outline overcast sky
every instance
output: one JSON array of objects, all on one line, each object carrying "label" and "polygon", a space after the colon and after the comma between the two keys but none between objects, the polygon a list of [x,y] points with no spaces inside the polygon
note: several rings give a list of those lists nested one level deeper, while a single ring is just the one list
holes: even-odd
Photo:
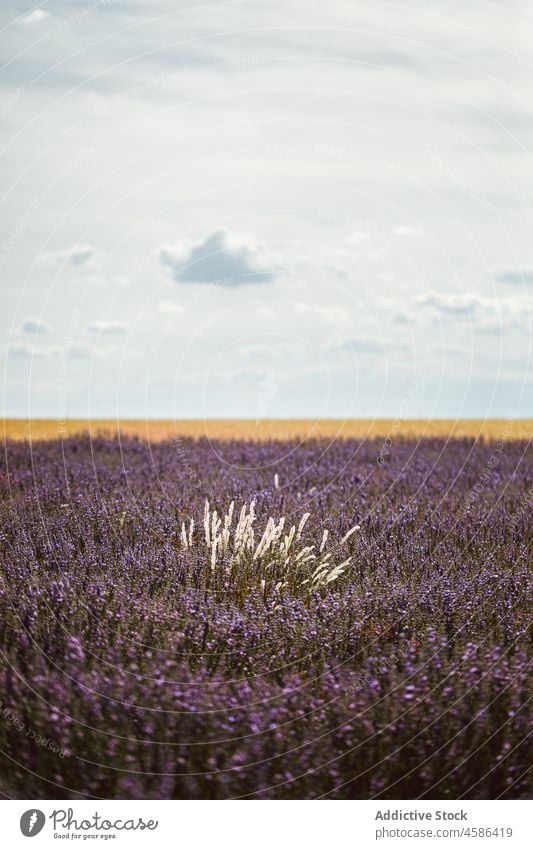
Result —
[{"label": "overcast sky", "polygon": [[533,276],[533,49],[533,6],[525,0],[412,0],[408,3],[374,0],[237,0],[188,4],[174,0],[49,0],[34,6],[20,0],[1,0],[1,295],[0,340],[4,414],[26,416],[246,417],[489,416],[531,415],[530,341]]}]

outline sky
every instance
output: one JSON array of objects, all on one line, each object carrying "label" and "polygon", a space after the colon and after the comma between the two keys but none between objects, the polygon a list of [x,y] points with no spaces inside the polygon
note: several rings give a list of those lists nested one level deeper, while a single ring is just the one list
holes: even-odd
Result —
[{"label": "sky", "polygon": [[508,417],[531,416],[531,295],[533,283],[533,88],[533,7],[525,0],[411,0],[407,3],[390,0],[235,0],[192,4],[167,0],[49,0],[35,5],[19,0],[2,0],[0,11],[1,229],[0,362],[4,416],[186,418]]}]

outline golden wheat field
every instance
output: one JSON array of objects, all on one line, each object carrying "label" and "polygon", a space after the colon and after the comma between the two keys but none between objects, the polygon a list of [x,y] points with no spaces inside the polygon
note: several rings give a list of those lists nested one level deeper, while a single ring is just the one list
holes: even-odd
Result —
[{"label": "golden wheat field", "polygon": [[48,440],[83,434],[93,436],[133,436],[150,441],[159,441],[189,437],[206,437],[210,439],[243,439],[253,441],[265,441],[278,439],[347,438],[417,438],[430,437],[453,438],[473,437],[493,441],[516,439],[529,439],[533,434],[533,419],[429,419],[333,419],[315,420],[311,419],[265,420],[259,421],[240,419],[177,420],[105,419],[84,420],[80,419],[11,419],[4,419],[3,435],[5,439],[20,440]]}]

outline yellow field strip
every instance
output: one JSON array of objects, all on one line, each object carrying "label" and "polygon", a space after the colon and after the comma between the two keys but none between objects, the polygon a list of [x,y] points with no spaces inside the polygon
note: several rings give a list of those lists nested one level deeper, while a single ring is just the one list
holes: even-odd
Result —
[{"label": "yellow field strip", "polygon": [[279,439],[342,438],[356,438],[373,437],[397,439],[401,437],[419,438],[424,437],[481,437],[490,441],[518,439],[530,439],[533,435],[533,419],[511,419],[465,420],[437,419],[425,420],[403,419],[296,420],[263,420],[257,423],[252,420],[140,420],[126,419],[119,421],[109,419],[91,420],[74,419],[63,421],[52,419],[3,419],[3,437],[15,440],[31,440],[54,439],[83,434],[113,436],[134,436],[154,442],[182,437],[206,437],[212,439],[243,439],[255,441],[265,441]]}]

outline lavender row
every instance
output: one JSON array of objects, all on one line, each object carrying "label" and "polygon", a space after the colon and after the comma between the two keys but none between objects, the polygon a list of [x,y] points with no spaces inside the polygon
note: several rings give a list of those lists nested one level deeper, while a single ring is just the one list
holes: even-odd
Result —
[{"label": "lavender row", "polygon": [[530,549],[531,466],[528,443],[517,441],[498,446],[465,440],[398,441],[385,452],[380,441],[281,443],[182,441],[148,446],[144,442],[76,439],[59,442],[7,445],[0,469],[0,650],[0,793],[15,798],[318,798],[514,798],[528,796]]}]

